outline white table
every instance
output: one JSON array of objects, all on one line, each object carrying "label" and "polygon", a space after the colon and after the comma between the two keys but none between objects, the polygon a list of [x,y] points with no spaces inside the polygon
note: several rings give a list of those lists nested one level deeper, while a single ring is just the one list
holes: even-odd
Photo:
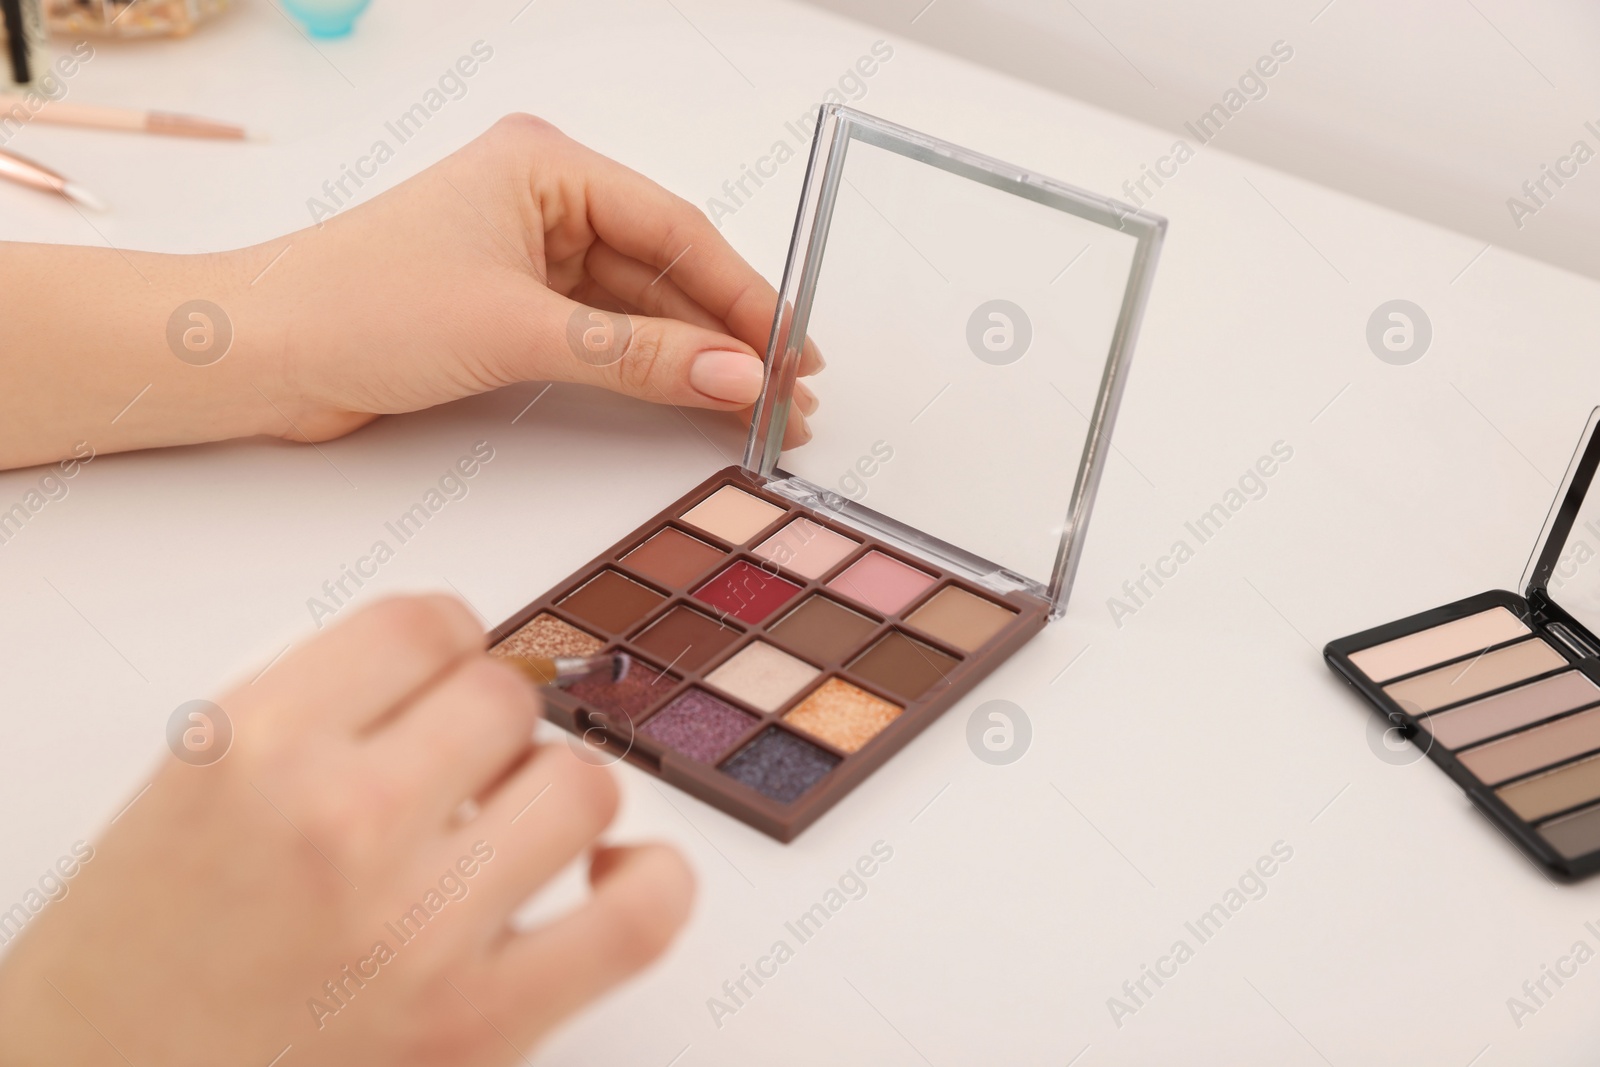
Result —
[{"label": "white table", "polygon": [[[1593,1061],[1594,962],[1518,1029],[1505,1002],[1600,920],[1600,881],[1565,888],[1546,881],[1433,766],[1384,762],[1368,745],[1369,712],[1320,663],[1322,641],[1487,588],[1515,583],[1587,410],[1600,396],[1600,289],[1593,283],[1203,148],[1150,204],[1172,222],[1071,611],[805,835],[787,848],[629,768],[619,835],[670,838],[690,855],[702,881],[696,918],[660,966],[553,1037],[540,1063],[992,1063],[1555,1064]],[[378,424],[321,450],[255,442],[99,459],[0,552],[5,743],[0,749],[1,903],[10,904],[75,838],[92,836],[136,791],[163,750],[163,725],[174,707],[257,669],[311,625],[305,601],[480,437],[497,458],[364,592],[453,587],[497,622],[725,461],[678,414],[559,386],[513,424],[539,385]],[[533,111],[700,203],[762,153],[883,34],[793,5],[716,0],[622,3],[378,3],[347,42],[310,45],[260,0],[189,42],[101,48],[73,91],[240,119],[271,141],[237,146],[31,127],[12,146],[47,160],[115,203],[90,229],[68,206],[0,186],[0,236],[188,251],[252,242],[308,223],[307,201],[479,38],[495,56],[366,187],[367,196],[418,171],[512,109]],[[1108,193],[1168,149],[1170,136],[899,42],[859,107]],[[707,1002],[880,839],[894,858],[735,1015],[715,1026]],[[1278,440],[1294,458],[1120,629],[1106,604]],[[724,224],[728,237],[769,277],[780,269],[804,163],[797,158]],[[1369,313],[1396,296],[1417,301],[1433,320],[1433,349],[1406,368],[1377,361],[1362,337]],[[971,708],[1000,697],[1031,716],[1033,747],[1009,767],[980,763],[964,740]],[[1294,856],[1203,946],[1184,930],[1280,840]],[[1118,1028],[1106,1003],[1183,936],[1195,954]],[[740,434],[709,415],[696,423],[732,457]],[[0,475],[0,505],[10,506],[38,474]],[[537,907],[556,908],[578,891],[570,875]]]}]

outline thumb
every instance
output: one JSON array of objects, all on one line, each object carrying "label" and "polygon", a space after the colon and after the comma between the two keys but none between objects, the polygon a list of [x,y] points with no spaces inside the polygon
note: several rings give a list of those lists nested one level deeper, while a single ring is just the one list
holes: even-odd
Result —
[{"label": "thumb", "polygon": [[763,379],[763,361],[747,345],[726,334],[678,320],[607,311],[568,301],[570,308],[564,336],[570,358],[558,360],[554,376],[569,381],[597,385],[647,401],[722,410],[748,409],[758,399]]}]

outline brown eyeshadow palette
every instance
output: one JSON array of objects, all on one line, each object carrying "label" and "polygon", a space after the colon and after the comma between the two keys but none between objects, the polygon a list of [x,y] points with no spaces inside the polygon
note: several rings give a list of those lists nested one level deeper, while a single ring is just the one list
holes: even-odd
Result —
[{"label": "brown eyeshadow palette", "polygon": [[1600,462],[1600,438],[1594,436],[1599,409],[1592,415],[1524,577],[1527,595],[1496,589],[1328,643],[1327,663],[1371,703],[1392,727],[1425,752],[1529,856],[1558,878],[1575,879],[1600,871],[1600,642],[1594,634],[1600,619],[1600,518],[1588,505],[1588,491]]},{"label": "brown eyeshadow palette", "polygon": [[770,491],[745,469],[729,466],[491,632],[493,654],[555,657],[624,650],[635,662],[622,682],[588,679],[546,692],[547,717],[580,736],[599,737],[628,761],[784,842],[791,840],[873,772],[1045,625],[1051,604],[1022,591],[1001,595]]}]

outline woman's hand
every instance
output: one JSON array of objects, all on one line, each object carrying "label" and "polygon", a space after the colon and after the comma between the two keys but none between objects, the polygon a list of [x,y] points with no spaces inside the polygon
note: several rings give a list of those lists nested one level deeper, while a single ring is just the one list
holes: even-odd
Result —
[{"label": "woman's hand", "polygon": [[[84,443],[96,453],[268,434],[295,440],[324,440],[349,432],[379,415],[418,410],[517,382],[549,380],[593,384],[653,402],[746,413],[758,395],[777,293],[734,251],[696,207],[531,116],[511,116],[446,159],[382,195],[299,232],[252,248],[205,255],[165,255],[107,248],[0,244],[0,290],[29,295],[8,305],[0,340],[7,357],[6,388],[0,391],[0,469],[59,460]],[[800,382],[785,436],[789,445],[804,443],[817,398]],[[809,342],[799,372],[816,373],[822,361]]]},{"label": "woman's hand", "polygon": [[[616,811],[617,793],[609,773],[578,760],[565,745],[531,746],[539,696],[519,674],[483,653],[483,633],[463,606],[443,597],[383,601],[303,645],[219,702],[235,732],[224,757],[204,767],[171,760],[107,833],[56,900],[27,925],[0,970],[0,1064],[269,1064],[292,1045],[284,1065],[515,1064],[557,1022],[657,957],[686,918],[692,895],[692,878],[678,854],[664,846],[600,847],[595,842]],[[590,849],[591,898],[573,912],[541,928],[518,934],[507,926],[512,910],[567,863]],[[478,809],[463,822],[464,800]]]},{"label": "woman's hand", "polygon": [[[521,381],[550,380],[595,384],[652,402],[734,411],[748,409],[757,398],[777,293],[732,249],[700,210],[633,171],[584,147],[536,117],[506,117],[482,137],[386,194],[312,228],[250,251],[252,265],[283,257],[259,285],[261,299],[282,313],[284,393],[273,399],[300,412],[287,435],[336,436],[380,413],[411,411]],[[815,397],[802,383],[789,443],[809,437],[802,415],[815,409]],[[815,373],[821,362],[812,348],[801,373]]]}]

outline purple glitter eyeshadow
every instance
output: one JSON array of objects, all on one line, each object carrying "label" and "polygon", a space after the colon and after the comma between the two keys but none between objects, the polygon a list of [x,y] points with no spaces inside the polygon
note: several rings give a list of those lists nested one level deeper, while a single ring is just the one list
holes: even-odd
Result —
[{"label": "purple glitter eyeshadow", "polygon": [[641,733],[699,761],[710,763],[723,753],[755,722],[756,718],[698,689],[691,689],[648,720],[641,729]]},{"label": "purple glitter eyeshadow", "polygon": [[772,727],[727,762],[722,769],[729,776],[772,799],[784,803],[793,802],[824,777],[840,762],[840,758],[776,727]]}]

